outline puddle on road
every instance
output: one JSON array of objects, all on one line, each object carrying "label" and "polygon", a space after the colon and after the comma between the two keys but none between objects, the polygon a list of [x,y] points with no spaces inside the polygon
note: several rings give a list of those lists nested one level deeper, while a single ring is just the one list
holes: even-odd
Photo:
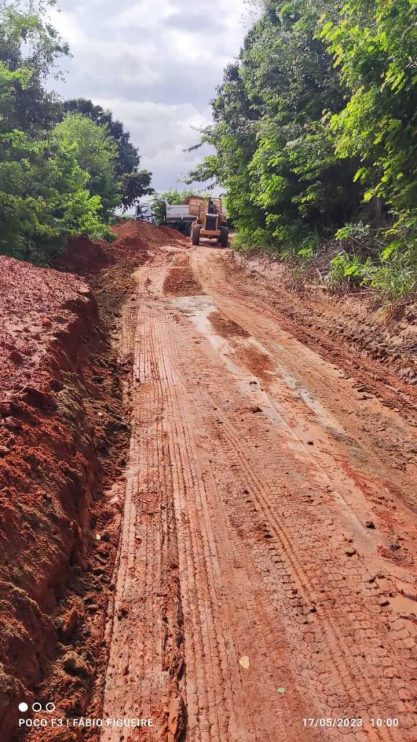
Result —
[{"label": "puddle on road", "polygon": [[278,365],[277,370],[289,389],[296,393],[296,394],[315,415],[318,422],[331,433],[335,432],[339,435],[344,435],[344,430],[338,423],[327,411],[318,400],[314,398],[310,392],[306,388],[302,386],[298,380],[289,373],[286,369]]},{"label": "puddle on road", "polygon": [[[227,369],[234,377],[239,388],[243,394],[250,397],[251,403],[260,407],[267,418],[282,434],[289,449],[304,461],[311,455],[306,452],[305,442],[308,438],[309,431],[289,423],[279,411],[279,403],[260,387],[260,381],[237,362],[235,349],[227,339],[218,334],[209,316],[220,311],[206,294],[166,299],[166,303],[189,317],[197,331],[205,337],[221,359]],[[271,359],[271,382],[275,376],[283,382],[297,398],[301,399],[313,413],[317,423],[329,433],[339,438],[344,436],[344,431],[302,384],[283,367],[273,362],[267,350],[252,337],[238,339],[238,346],[250,349]],[[344,497],[337,484],[333,496],[338,505],[338,510],[345,527],[353,533],[364,551],[370,554],[376,553],[374,540],[365,529],[352,506],[348,504],[350,497]],[[356,493],[357,489],[352,481],[346,488]],[[326,477],[327,483],[332,483],[332,478]],[[313,456],[313,470],[317,464]]]},{"label": "puddle on road", "polygon": [[[181,297],[170,300],[169,304],[189,316],[195,327],[207,340],[223,361],[227,369],[235,378],[240,389],[245,395],[250,394],[252,401],[260,406],[270,421],[283,431],[289,431],[287,423],[272,404],[267,394],[259,386],[259,381],[238,364],[234,358],[235,352],[228,340],[217,333],[210,319],[210,315],[219,312],[218,308],[213,304],[207,296],[194,296],[190,297]],[[254,339],[244,339],[245,344],[251,343],[262,348]],[[262,349],[263,353],[267,352]]]},{"label": "puddle on road", "polygon": [[[168,300],[169,304],[189,317],[198,331],[208,340],[212,347],[223,361],[227,369],[235,378],[241,390],[246,394],[250,394],[252,400],[260,406],[270,422],[289,434],[289,444],[294,443],[294,432],[278,409],[275,400],[265,391],[260,388],[260,381],[256,379],[256,373],[251,373],[237,362],[235,349],[227,339],[218,333],[210,318],[213,314],[220,315],[220,311],[207,295],[195,295],[179,297]],[[314,414],[317,422],[330,433],[338,437],[343,436],[344,431],[305,387],[283,367],[274,363],[269,353],[255,338],[248,336],[233,339],[241,348],[270,360],[270,369],[268,373],[272,380],[274,375],[279,377],[294,394],[303,401]],[[296,448],[300,445],[297,441]]]},{"label": "puddle on road", "polygon": [[[220,315],[220,309],[213,304],[207,295],[195,295],[194,296],[180,297],[170,300],[170,304],[189,316],[197,330],[204,335],[222,359],[228,369],[236,378],[246,393],[250,391],[252,397],[265,407],[265,414],[282,429],[288,426],[278,411],[274,402],[267,393],[255,389],[254,376],[237,363],[235,356],[235,350],[225,337],[217,333],[210,318],[212,314]],[[317,422],[329,432],[339,438],[345,434],[343,429],[338,423],[298,380],[294,377],[281,365],[274,364],[268,351],[256,340],[251,336],[239,338],[239,344],[246,349],[271,360],[271,365],[268,371],[272,378],[274,374],[280,377],[286,385],[314,414]]]}]

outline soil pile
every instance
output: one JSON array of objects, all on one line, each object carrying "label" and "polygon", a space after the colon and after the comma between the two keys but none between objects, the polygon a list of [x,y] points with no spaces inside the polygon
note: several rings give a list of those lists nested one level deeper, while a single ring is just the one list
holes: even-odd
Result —
[{"label": "soil pile", "polygon": [[43,366],[46,350],[52,345],[56,345],[61,336],[68,333],[68,326],[75,321],[75,313],[91,309],[93,302],[87,285],[74,276],[69,275],[64,278],[55,271],[38,268],[0,255],[0,383],[2,392],[21,390],[30,384],[44,388],[48,382]]},{"label": "soil pile", "polygon": [[159,226],[159,232],[174,241],[179,241],[183,243],[188,242],[188,238],[184,235],[176,230],[167,226]]},{"label": "soil pile", "polygon": [[164,246],[167,244],[167,237],[174,243],[179,242],[183,246],[186,239],[181,233],[168,227],[157,227],[142,221],[127,221],[114,227],[112,230],[117,239],[110,249],[110,252],[118,251],[121,248],[135,248],[137,249]]},{"label": "soil pile", "polygon": [[54,267],[59,270],[68,271],[84,276],[92,276],[97,274],[105,268],[122,262],[142,264],[144,258],[149,257],[149,252],[167,244],[167,237],[174,245],[179,243],[182,247],[186,239],[181,233],[168,227],[159,227],[140,221],[128,220],[111,228],[115,239],[112,243],[101,240],[91,241],[87,236],[82,236],[69,240],[63,254],[54,263]]},{"label": "soil pile", "polygon": [[97,273],[112,260],[111,256],[107,254],[104,248],[105,243],[101,241],[91,241],[87,236],[83,235],[69,240],[63,253],[55,262],[54,267],[66,271],[70,271],[82,275],[87,275]]},{"label": "soil pile", "polygon": [[[74,635],[82,628],[83,599],[67,601],[64,615],[59,616],[58,608],[68,589],[69,579],[81,581],[91,543],[90,530],[96,519],[95,510],[101,492],[102,472],[100,457],[105,457],[115,438],[125,435],[118,392],[118,375],[124,371],[117,368],[100,325],[97,305],[87,284],[78,277],[0,257],[0,513],[0,621],[2,628],[0,639],[0,738],[7,741],[17,732],[18,702],[25,700],[29,705],[34,698],[33,689],[44,679],[50,665],[71,648]],[[81,711],[88,695],[88,676],[81,683],[73,674],[63,673],[62,683],[76,683],[68,696]],[[92,576],[98,585],[89,588],[102,593],[103,588],[98,576]],[[79,596],[87,590],[79,583]],[[94,661],[86,663],[94,673]],[[109,553],[113,546],[103,544]],[[94,636],[87,639],[94,647]]]}]

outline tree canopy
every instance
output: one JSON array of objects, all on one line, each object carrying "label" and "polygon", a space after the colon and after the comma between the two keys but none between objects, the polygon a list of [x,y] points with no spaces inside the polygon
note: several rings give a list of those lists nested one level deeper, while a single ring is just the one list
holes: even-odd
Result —
[{"label": "tree canopy", "polygon": [[129,202],[150,189],[150,173],[138,171],[139,157],[122,125],[114,121],[110,112],[103,112],[102,120],[95,121],[87,113],[66,111],[57,96],[47,91],[46,82],[55,72],[59,60],[70,52],[48,19],[48,10],[55,4],[53,0],[0,0],[0,252],[36,262],[46,262],[64,246],[67,237],[83,233],[96,237],[108,236],[108,223],[116,206]]},{"label": "tree canopy", "polygon": [[117,148],[106,127],[97,124],[89,118],[79,113],[69,113],[54,128],[52,132],[52,138],[67,151],[73,154],[80,169],[88,174],[87,187],[91,194],[101,197],[102,217],[108,218],[120,201],[120,184],[117,178],[116,170]]},{"label": "tree canopy", "polygon": [[[354,271],[357,280],[401,293],[410,290],[416,283],[417,190],[416,165],[417,27],[416,0],[348,0],[337,4],[328,0],[264,0],[262,14],[247,35],[236,63],[228,66],[212,105],[214,123],[202,132],[202,141],[213,146],[214,150],[189,177],[218,183],[226,189],[229,213],[238,229],[238,244],[267,246],[278,254],[311,258],[324,239],[338,237],[349,277]],[[348,241],[353,232],[361,235],[361,254],[348,255],[356,241]],[[340,259],[335,265],[340,272]]]},{"label": "tree canopy", "polygon": [[153,189],[150,187],[151,175],[148,171],[139,169],[140,163],[139,151],[131,142],[129,133],[125,131],[122,122],[114,120],[111,111],[107,110],[87,99],[79,98],[63,102],[63,111],[67,113],[79,113],[89,118],[98,125],[106,128],[117,147],[117,156],[115,162],[115,169],[116,175],[120,182],[121,198],[121,204],[126,209],[141,197],[153,193]]},{"label": "tree canopy", "polygon": [[12,124],[27,131],[36,132],[40,129],[47,129],[56,119],[59,109],[59,100],[55,94],[45,90],[45,82],[49,75],[53,74],[58,61],[69,54],[69,47],[60,37],[58,33],[47,20],[48,9],[55,4],[52,0],[41,0],[34,2],[23,0],[12,2],[0,0],[0,60],[11,72],[23,67],[31,73],[23,86],[16,80],[14,85],[15,95]]}]

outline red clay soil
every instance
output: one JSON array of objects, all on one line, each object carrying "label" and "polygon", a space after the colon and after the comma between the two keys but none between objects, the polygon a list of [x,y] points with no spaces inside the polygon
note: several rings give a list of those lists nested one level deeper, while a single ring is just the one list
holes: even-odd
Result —
[{"label": "red clay soil", "polygon": [[168,227],[159,227],[140,221],[127,221],[115,226],[112,230],[117,238],[117,243],[112,243],[122,247],[138,246],[142,245],[145,247],[166,245],[168,241],[172,243],[188,244],[188,240],[179,232]]},{"label": "red clay soil", "polygon": [[[0,616],[0,740],[7,740],[16,735],[19,702],[61,700],[61,709],[81,713],[85,707],[100,648],[108,594],[102,590],[111,573],[117,542],[117,506],[102,500],[101,493],[109,480],[114,486],[125,462],[123,453],[128,441],[128,427],[122,416],[120,381],[128,371],[130,361],[118,362],[106,339],[117,319],[119,305],[126,293],[124,275],[148,258],[140,240],[128,248],[121,240],[109,245],[81,237],[70,242],[59,263],[63,267],[91,277],[107,268],[107,280],[96,286],[105,325],[101,323],[96,302],[87,283],[74,275],[33,266],[0,256],[0,381],[2,389],[0,403],[0,575],[1,585]],[[119,254],[124,258],[121,281],[116,262]],[[98,543],[92,529],[103,535]]]},{"label": "red clay soil", "polygon": [[229,259],[230,280],[237,281],[244,291],[249,282],[251,293],[257,295],[268,306],[281,313],[284,322],[288,322],[301,339],[320,344],[330,349],[332,345],[351,349],[353,362],[357,354],[383,364],[385,372],[389,369],[408,385],[417,385],[417,302],[415,298],[400,299],[392,303],[385,301],[375,292],[369,290],[340,293],[332,293],[324,289],[317,277],[309,273],[306,278],[296,279],[286,263],[275,262],[266,256],[257,255],[247,258],[234,254]]},{"label": "red clay soil", "polygon": [[[337,334],[337,323],[360,337],[361,321],[339,316],[336,308],[299,295],[251,263],[240,266],[229,251],[204,246],[191,250],[180,235],[139,222],[126,222],[114,228],[116,242],[94,244],[85,260],[81,241],[74,242],[74,268],[87,279],[4,261],[3,353],[20,353],[7,360],[10,403],[2,406],[0,566],[2,579],[0,659],[5,669],[0,679],[0,740],[16,740],[16,701],[54,701],[57,717],[152,721],[152,727],[52,728],[32,729],[22,736],[25,742],[135,742],[142,739],[157,742],[305,742],[337,739],[412,742],[416,737],[417,535],[415,387],[411,377],[400,378],[392,353],[388,370],[365,349]],[[396,720],[391,726],[375,724],[375,719]],[[400,334],[412,340],[412,330],[404,328]],[[71,268],[71,245],[64,260]],[[386,347],[394,347],[394,329]]]},{"label": "red clay soil", "polygon": [[[273,305],[278,293],[240,270],[226,251],[204,246],[191,250],[166,244],[135,272],[137,291],[122,311],[121,349],[133,358],[132,391],[132,426],[121,532],[106,634],[109,656],[100,715],[103,719],[152,719],[153,727],[139,730],[108,726],[91,738],[103,742],[136,741],[264,742],[337,739],[410,742],[416,738],[416,539],[416,415],[403,397],[395,411],[384,404],[405,383],[393,377],[391,391],[371,374],[384,375],[384,369],[357,355],[350,375],[338,361],[329,362],[325,333],[307,336],[308,304],[300,324],[289,325],[288,313],[302,310],[288,292],[277,310]],[[349,348],[338,343],[340,360],[352,354]],[[374,395],[364,390],[365,382],[380,384]],[[190,275],[199,291],[192,296],[189,291]],[[397,720],[387,729],[383,719]]]},{"label": "red clay soil", "polygon": [[196,279],[190,267],[189,255],[180,255],[175,258],[173,267],[169,271],[164,281],[163,289],[165,294],[169,296],[189,296],[200,295],[204,293],[202,286]]},{"label": "red clay soil", "polygon": [[0,256],[0,339],[1,345],[0,382],[3,393],[17,390],[26,386],[31,382],[45,386],[49,380],[45,375],[43,362],[46,349],[57,343],[58,337],[67,333],[69,324],[75,321],[74,308],[77,314],[81,308],[90,307],[92,300],[88,287],[73,275],[64,278],[55,271],[38,269],[28,264]]},{"label": "red clay soil", "polygon": [[57,258],[55,262],[54,267],[64,271],[68,271],[82,275],[95,274],[108,264],[113,262],[113,256],[107,254],[103,248],[105,243],[101,241],[92,242],[86,235],[69,240],[62,255]]},{"label": "red clay soil", "polygon": [[[125,464],[129,427],[121,404],[121,386],[132,365],[128,356],[118,359],[108,340],[116,331],[122,305],[134,285],[132,274],[167,239],[165,234],[147,224],[132,222],[115,227],[115,242],[93,242],[82,236],[70,241],[56,264],[60,271],[39,268],[4,257],[0,257],[0,378],[2,389],[0,404],[0,482],[2,519],[0,525],[0,577],[2,585],[0,620],[3,628],[0,641],[0,740],[17,739],[18,702],[58,703],[61,713],[69,716],[82,714],[91,695],[93,677],[107,661],[107,650],[102,645],[110,582],[119,537],[120,503],[117,496]],[[62,739],[60,730],[42,730],[42,739]],[[65,741],[79,738],[79,731],[65,731]],[[38,742],[40,733],[36,728],[25,736]],[[174,232],[175,243],[182,243],[181,236]]]},{"label": "red clay soil", "polygon": [[116,239],[112,242],[106,242],[102,240],[92,241],[87,236],[82,236],[69,240],[64,252],[55,262],[55,267],[61,270],[73,272],[85,276],[91,276],[98,273],[103,269],[123,261],[128,263],[135,260],[142,253],[147,253],[152,248],[167,244],[167,237],[174,244],[184,245],[186,238],[177,231],[167,227],[158,228],[141,221],[126,221],[113,227],[112,231]]},{"label": "red clay soil", "polygon": [[84,343],[97,319],[97,306],[86,284],[75,277],[37,268],[1,256],[0,261],[0,324],[0,368],[2,389],[0,408],[0,507],[2,516],[0,526],[1,623],[0,656],[2,671],[0,678],[0,738],[7,740],[15,727],[17,716],[17,700],[31,700],[30,688],[41,679],[44,668],[54,649],[55,629],[52,618],[69,573],[70,564],[81,566],[83,558],[82,530],[88,523],[87,511],[97,473],[97,461],[92,434],[83,423],[84,414],[81,384],[76,376],[80,360],[85,353]]},{"label": "red clay soil", "polygon": [[161,226],[159,229],[161,233],[166,237],[164,238],[169,238],[169,240],[184,242],[184,243],[189,241],[190,239],[178,232],[178,231],[167,226]]}]

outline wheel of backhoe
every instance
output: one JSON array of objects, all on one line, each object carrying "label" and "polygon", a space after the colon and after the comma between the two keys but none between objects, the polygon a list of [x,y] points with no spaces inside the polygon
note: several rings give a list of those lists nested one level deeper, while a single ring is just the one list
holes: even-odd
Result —
[{"label": "wheel of backhoe", "polygon": [[198,224],[194,224],[192,228],[191,235],[191,239],[192,245],[197,245],[197,247],[200,243],[200,235],[201,229],[199,225]]},{"label": "wheel of backhoe", "polygon": [[229,244],[229,231],[228,227],[223,226],[221,227],[220,228],[220,234],[219,239],[218,241],[220,246],[228,248]]}]

